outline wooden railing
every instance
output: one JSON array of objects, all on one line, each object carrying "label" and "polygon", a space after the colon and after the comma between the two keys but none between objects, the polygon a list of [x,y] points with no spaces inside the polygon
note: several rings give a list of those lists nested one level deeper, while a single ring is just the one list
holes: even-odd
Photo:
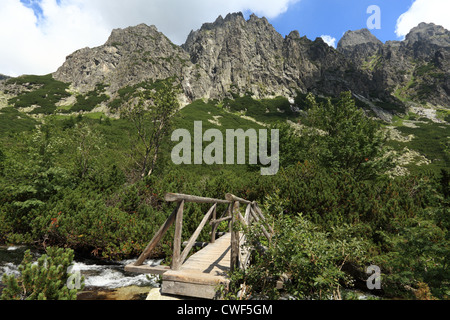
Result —
[{"label": "wooden railing", "polygon": [[[165,223],[160,228],[133,266],[142,266],[145,261],[151,254],[171,226],[175,223],[175,230],[173,248],[172,264],[170,269],[175,270],[179,270],[188,257],[194,246],[206,246],[208,243],[200,243],[196,241],[209,220],[210,220],[211,230],[211,237],[210,244],[216,241],[218,227],[223,221],[228,221],[228,227],[231,234],[231,256],[230,269],[233,270],[238,267],[244,268],[248,265],[249,254],[243,255],[241,251],[241,246],[245,240],[245,236],[240,234],[237,224],[239,222],[248,227],[254,222],[265,222],[265,217],[256,202],[251,202],[227,193],[226,200],[207,198],[189,195],[168,193],[165,197],[165,201],[178,203],[176,207]],[[191,237],[187,242],[182,243],[182,234],[184,209],[185,203],[202,203],[213,204],[210,208]],[[263,234],[270,240],[273,233],[272,228],[267,224],[261,227]],[[219,216],[217,216],[218,205],[227,204],[226,210]],[[168,270],[168,267],[155,267],[155,273],[159,272],[163,273]],[[244,216],[240,213],[240,204],[247,205]],[[186,246],[181,252],[182,245]]]}]

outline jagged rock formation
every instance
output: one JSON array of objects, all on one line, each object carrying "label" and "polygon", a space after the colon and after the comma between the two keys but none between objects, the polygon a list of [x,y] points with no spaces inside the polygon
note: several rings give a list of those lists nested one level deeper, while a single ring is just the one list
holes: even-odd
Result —
[{"label": "jagged rock formation", "polygon": [[338,43],[337,50],[343,54],[349,59],[360,64],[364,62],[367,58],[372,56],[378,52],[382,48],[383,44],[380,40],[375,37],[368,29],[363,29],[355,31],[347,31]]},{"label": "jagged rock formation", "polygon": [[221,97],[229,91],[239,94],[250,92],[257,97],[263,97],[279,95],[295,96],[297,90],[302,92],[311,91],[318,94],[335,95],[342,91],[357,87],[359,91],[367,91],[358,79],[362,76],[350,63],[332,48],[325,44],[321,38],[311,41],[305,37],[301,38],[296,30],[284,39],[265,18],[259,18],[252,14],[247,22],[241,13],[227,15],[224,20],[221,16],[213,23],[204,24],[201,29],[190,33],[186,42],[182,47],[190,54],[191,62],[206,72],[209,81],[205,81],[208,97]]},{"label": "jagged rock formation", "polygon": [[91,91],[99,82],[105,84],[112,95],[122,87],[148,81],[172,77],[181,86],[185,103],[201,98],[212,98],[219,99],[237,94],[251,94],[259,98],[280,95],[293,97],[298,92],[312,92],[319,95],[336,96],[342,91],[349,90],[366,99],[377,99],[387,104],[397,104],[408,101],[420,102],[427,95],[427,102],[449,106],[449,76],[449,31],[432,24],[422,24],[411,31],[404,41],[390,41],[384,44],[365,29],[347,32],[338,44],[337,50],[329,46],[319,38],[313,41],[303,37],[296,30],[283,38],[265,18],[259,18],[253,15],[246,21],[240,12],[218,18],[214,23],[206,23],[198,30],[192,31],[182,46],[175,45],[153,26],[139,25],[135,27],[114,30],[104,46],[82,49],[69,56],[63,66],[54,73],[54,78],[61,81],[71,83],[73,88],[81,92]]},{"label": "jagged rock formation", "polygon": [[175,45],[164,35],[157,31],[156,27],[142,24],[137,26],[124,29],[115,29],[105,44],[99,47],[82,49],[67,57],[66,63],[54,74],[54,78],[61,81],[71,83],[75,89],[84,92],[92,90],[99,82],[110,86],[110,90],[113,92],[127,85],[134,84],[144,81],[158,79],[164,79],[185,74],[189,66],[190,57],[183,49]]},{"label": "jagged rock formation", "polygon": [[384,44],[375,37],[366,29],[347,32],[338,44],[337,50],[355,62],[359,70],[366,71],[368,76],[373,82],[371,89],[371,96],[376,97],[378,88],[385,88],[402,101],[408,103],[426,102],[447,107],[450,105],[450,81],[449,77],[450,69],[450,32],[442,27],[431,24],[422,23],[410,31],[404,41],[389,41]]}]

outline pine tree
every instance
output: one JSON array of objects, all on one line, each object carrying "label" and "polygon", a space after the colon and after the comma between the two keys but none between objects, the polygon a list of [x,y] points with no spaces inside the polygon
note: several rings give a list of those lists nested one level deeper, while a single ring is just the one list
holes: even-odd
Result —
[{"label": "pine tree", "polygon": [[[2,300],[76,300],[77,296],[77,288],[69,289],[67,285],[71,276],[68,271],[73,261],[74,253],[72,249],[52,248],[48,248],[45,255],[44,253],[34,264],[30,249],[26,251],[22,262],[19,267],[20,275],[17,279],[14,275],[3,275],[2,281],[6,286],[0,298]],[[80,278],[80,290],[83,286],[84,279]]]},{"label": "pine tree", "polygon": [[380,129],[379,124],[365,115],[363,110],[357,107],[351,93],[343,92],[338,102],[334,103],[329,100],[324,103],[317,103],[313,95],[308,95],[306,99],[310,105],[307,118],[305,122],[306,125],[301,135],[309,149],[308,154],[323,167],[333,170],[343,170],[351,173],[359,180],[370,179],[389,169],[393,161],[387,156],[385,143],[387,138]]}]

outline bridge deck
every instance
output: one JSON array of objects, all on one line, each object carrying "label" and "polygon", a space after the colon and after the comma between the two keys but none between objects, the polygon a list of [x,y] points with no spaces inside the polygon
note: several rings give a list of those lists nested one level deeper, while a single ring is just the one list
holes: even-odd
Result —
[{"label": "bridge deck", "polygon": [[161,292],[164,294],[170,294],[201,298],[211,299],[215,298],[218,287],[221,284],[228,285],[229,281],[226,274],[230,269],[230,246],[231,234],[227,233],[213,243],[206,246],[206,247],[189,257],[179,270],[170,270],[164,273],[162,277],[162,285]]},{"label": "bridge deck", "polygon": [[172,270],[167,266],[150,266],[148,265],[136,266],[132,264],[125,267],[126,271],[132,272],[154,274],[162,274],[162,282],[161,293],[198,298],[213,299],[216,297],[218,286],[221,284],[228,285],[229,281],[227,277],[227,273],[230,269],[230,248],[231,234],[227,233],[216,240],[215,243],[211,243],[196,253],[189,257],[179,270]]}]

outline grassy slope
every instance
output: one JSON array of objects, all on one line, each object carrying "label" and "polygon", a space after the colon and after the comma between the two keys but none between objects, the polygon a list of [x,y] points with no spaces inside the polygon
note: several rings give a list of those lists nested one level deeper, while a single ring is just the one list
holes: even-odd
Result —
[{"label": "grassy slope", "polygon": [[[229,128],[241,128],[245,130],[250,128],[259,129],[264,125],[287,120],[295,121],[299,115],[292,112],[288,100],[281,97],[273,99],[254,100],[249,95],[231,100],[227,99],[221,102],[213,101],[206,103],[200,100],[196,101],[179,112],[174,122],[174,128],[185,128],[191,131],[194,121],[202,121],[204,130],[215,128],[222,130]],[[14,83],[34,90],[24,92],[17,97],[10,99],[8,104],[18,107],[26,107],[34,104],[42,106],[32,111],[33,114],[39,113],[50,114],[56,112],[90,111],[98,104],[107,100],[107,96],[103,95],[104,86],[100,85],[93,91],[85,95],[78,95],[74,105],[62,108],[56,107],[55,103],[71,95],[67,92],[68,86],[51,78],[51,75],[45,76],[25,76],[8,80],[8,83]],[[390,145],[396,150],[400,151],[405,147],[417,151],[432,161],[431,165],[418,167],[413,164],[408,167],[412,172],[431,169],[433,172],[449,166],[445,159],[443,143],[448,139],[448,124],[437,124],[429,122],[417,124],[418,128],[405,127],[401,121],[397,121],[396,127],[401,133],[407,135],[412,134],[416,137],[412,141],[407,143],[391,141]],[[0,134],[4,135],[33,129],[38,122],[13,108],[7,108],[0,111]],[[110,121],[114,123],[111,132],[107,132],[107,127],[104,128],[107,140],[118,141],[123,140],[117,145],[121,150],[127,144],[126,139],[120,138],[124,134],[123,122]],[[111,102],[113,109],[119,106],[125,97],[131,95],[136,91],[134,87],[128,87],[121,90],[118,98]],[[106,118],[102,113],[93,113],[84,116],[99,121]],[[157,83],[140,84],[135,87],[149,86],[149,88],[153,88],[159,84]],[[295,103],[302,105],[304,98],[301,94]],[[196,170],[208,170],[203,166],[195,166]],[[57,116],[61,119],[68,119],[63,116]],[[360,107],[362,102],[356,101]],[[170,141],[166,146],[171,145]]]}]

